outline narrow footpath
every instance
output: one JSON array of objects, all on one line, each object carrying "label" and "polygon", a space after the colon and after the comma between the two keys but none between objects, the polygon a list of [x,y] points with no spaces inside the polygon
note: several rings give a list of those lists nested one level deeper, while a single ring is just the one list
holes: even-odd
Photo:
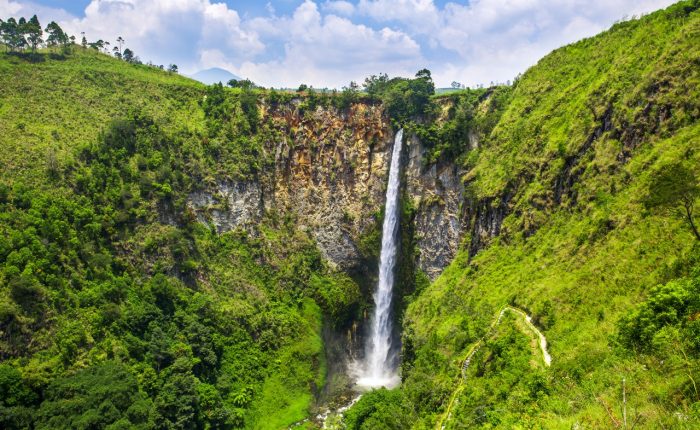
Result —
[{"label": "narrow footpath", "polygon": [[461,377],[451,397],[445,412],[437,422],[436,426],[436,430],[444,430],[448,421],[451,419],[452,408],[456,404],[458,396],[464,388],[464,384],[467,378],[467,371],[471,363],[472,358],[480,349],[483,345],[486,339],[490,338],[493,334],[494,329],[499,325],[505,312],[509,311],[522,318],[526,325],[537,338],[539,347],[542,354],[543,361],[548,368],[551,364],[552,358],[547,349],[547,342],[546,338],[540,330],[533,324],[530,316],[525,312],[518,308],[510,306],[505,306],[498,314],[490,326],[487,334],[476,342],[468,351],[466,357],[462,362],[461,369]]}]

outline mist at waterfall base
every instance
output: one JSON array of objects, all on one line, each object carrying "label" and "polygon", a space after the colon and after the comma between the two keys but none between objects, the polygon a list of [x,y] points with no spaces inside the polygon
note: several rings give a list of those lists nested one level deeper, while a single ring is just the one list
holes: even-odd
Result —
[{"label": "mist at waterfall base", "polygon": [[394,387],[401,382],[391,352],[392,348],[392,325],[391,316],[392,292],[394,284],[394,271],[397,255],[398,215],[400,175],[399,175],[403,133],[402,128],[396,134],[392,153],[386,197],[383,225],[378,284],[373,296],[375,305],[374,312],[371,321],[371,327],[367,341],[364,361],[353,365],[357,388]]}]

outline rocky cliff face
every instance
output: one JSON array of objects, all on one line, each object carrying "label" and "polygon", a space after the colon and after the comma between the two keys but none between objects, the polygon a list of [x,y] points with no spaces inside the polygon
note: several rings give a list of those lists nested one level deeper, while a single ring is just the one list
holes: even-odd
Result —
[{"label": "rocky cliff face", "polygon": [[195,211],[198,221],[207,224],[212,223],[220,233],[239,227],[249,230],[261,219],[263,212],[263,202],[262,189],[259,182],[240,182],[218,181],[215,190],[197,191],[190,194],[188,200],[189,206]]},{"label": "rocky cliff face", "polygon": [[348,270],[357,266],[361,259],[357,241],[374,225],[374,217],[383,207],[393,132],[382,108],[378,105],[363,103],[355,104],[344,113],[330,107],[320,107],[310,110],[297,100],[276,106],[262,106],[263,122],[270,132],[264,148],[268,166],[255,181],[240,183],[218,182],[216,186],[190,195],[189,205],[201,222],[212,222],[220,233],[239,227],[246,229],[256,224],[266,210],[296,215],[299,227],[311,233],[325,258],[340,269]]},{"label": "rocky cliff face", "polygon": [[414,135],[408,138],[408,158],[405,171],[407,197],[411,199],[416,210],[414,219],[418,252],[418,266],[431,280],[435,279],[450,262],[457,252],[463,234],[462,215],[463,187],[461,183],[462,172],[454,162],[444,161],[425,166],[423,161],[426,149]]},{"label": "rocky cliff face", "polygon": [[321,251],[328,261],[343,269],[348,269],[358,265],[361,258],[357,241],[374,223],[373,216],[383,208],[393,132],[381,106],[369,104],[356,104],[343,114],[331,108],[319,108],[312,112],[303,112],[296,104],[286,104],[266,111],[266,117],[270,119],[282,138],[268,142],[267,150],[274,155],[274,171],[267,177],[265,207],[296,213],[301,228],[308,229],[315,238]]},{"label": "rocky cliff face", "polygon": [[[270,136],[265,143],[265,156],[269,163],[256,180],[248,182],[219,181],[215,187],[190,194],[189,205],[200,222],[212,223],[219,232],[240,228],[252,231],[266,210],[292,214],[297,217],[299,227],[310,232],[327,260],[341,270],[353,270],[363,263],[358,241],[376,225],[375,216],[382,211],[394,134],[387,117],[380,104],[357,103],[344,113],[330,107],[306,108],[299,99],[290,103],[263,107],[262,114]],[[426,166],[424,162],[425,148],[416,136],[407,137],[403,169],[406,195],[416,209],[414,218],[419,267],[431,280],[436,278],[456,254],[465,230],[462,216],[463,187],[461,181],[462,172],[451,159]]]}]

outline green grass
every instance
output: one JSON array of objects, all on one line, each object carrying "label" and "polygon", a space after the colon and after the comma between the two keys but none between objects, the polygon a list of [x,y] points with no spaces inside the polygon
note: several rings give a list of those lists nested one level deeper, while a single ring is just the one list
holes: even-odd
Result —
[{"label": "green grass", "polygon": [[[206,87],[194,81],[150,67],[127,64],[97,52],[75,48],[63,58],[44,52],[32,57],[0,54],[0,254],[0,390],[0,425],[4,428],[68,428],[83,425],[101,429],[111,424],[131,428],[161,428],[165,425],[208,428],[283,428],[308,416],[325,381],[326,365],[321,335],[322,321],[343,322],[360,301],[358,286],[350,278],[327,267],[310,235],[298,230],[292,215],[268,212],[252,233],[239,230],[221,234],[197,222],[187,206],[187,195],[217,180],[252,180],[265,163],[259,149],[271,131],[257,115],[258,92]],[[123,374],[124,385],[110,377],[109,372]]]},{"label": "green grass", "polygon": [[63,57],[54,57],[45,52],[38,62],[0,52],[0,134],[2,141],[0,152],[1,179],[12,182],[26,178],[34,182],[41,182],[47,179],[40,167],[46,166],[49,154],[57,154],[59,158],[72,158],[74,148],[96,141],[99,134],[112,120],[127,117],[134,112],[141,111],[167,127],[182,128],[195,132],[202,132],[204,128],[204,117],[198,103],[205,94],[205,86],[190,79],[142,65],[130,65],[100,53],[75,47],[70,55]]},{"label": "green grass", "polygon": [[[697,265],[699,247],[686,222],[672,213],[650,213],[642,203],[656,174],[674,163],[683,163],[695,172],[700,171],[700,16],[696,2],[682,2],[668,10],[617,25],[601,35],[558,49],[525,73],[513,89],[494,127],[482,129],[481,148],[465,154],[467,196],[481,202],[508,195],[509,214],[503,222],[501,232],[472,258],[467,245],[442,275],[410,304],[404,319],[404,394],[421,418],[415,428],[431,428],[448,403],[460,363],[469,348],[484,334],[496,310],[509,303],[527,310],[548,338],[553,366],[544,371],[518,358],[532,355],[529,348],[508,352],[495,363],[494,348],[485,348],[476,359],[468,390],[461,392],[451,425],[455,428],[610,428],[621,418],[621,381],[625,378],[630,418],[643,428],[691,428],[700,422],[698,400],[693,393],[690,380],[699,378],[700,358],[689,345],[643,354],[625,349],[618,344],[619,321],[633,311],[654,286],[689,276]],[[574,182],[558,196],[555,184],[570,164]],[[690,365],[665,366],[663,361],[684,363],[680,351],[686,349]]]}]

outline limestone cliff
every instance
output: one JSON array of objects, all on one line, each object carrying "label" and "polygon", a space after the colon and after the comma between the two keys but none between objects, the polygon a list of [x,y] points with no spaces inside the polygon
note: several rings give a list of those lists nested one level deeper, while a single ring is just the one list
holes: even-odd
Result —
[{"label": "limestone cliff", "polygon": [[461,172],[457,164],[448,160],[425,166],[425,148],[416,136],[412,136],[407,140],[408,156],[405,172],[407,197],[411,199],[415,209],[414,224],[418,257],[418,266],[431,280],[435,279],[450,262],[457,252],[463,233],[461,210],[463,198],[463,188],[461,182]]},{"label": "limestone cliff", "polygon": [[[325,258],[333,265],[347,271],[357,268],[362,262],[359,240],[376,226],[376,217],[383,208],[391,147],[394,135],[389,119],[380,104],[365,102],[353,104],[346,112],[330,107],[308,108],[300,98],[287,103],[261,105],[262,120],[268,133],[264,145],[265,169],[255,180],[248,182],[218,181],[216,186],[190,194],[189,204],[201,222],[211,223],[221,232],[240,227],[252,231],[266,210],[295,215],[300,228],[309,232],[313,236]],[[463,208],[474,209],[472,204],[463,205],[462,171],[454,160],[442,160],[429,164],[425,163],[426,148],[414,134],[409,134],[405,143],[407,147],[403,163],[405,193],[415,209],[414,225],[416,234],[417,267],[434,280],[449,263],[457,252],[467,225]],[[474,231],[477,237],[484,232]]]},{"label": "limestone cliff", "polygon": [[196,192],[190,195],[189,204],[201,222],[212,222],[220,232],[240,227],[246,229],[255,225],[265,210],[294,214],[300,228],[311,233],[325,258],[332,264],[347,271],[360,263],[359,238],[374,226],[374,216],[381,211],[393,135],[388,119],[380,105],[369,103],[356,103],[343,113],[332,107],[320,107],[310,110],[298,99],[287,103],[276,105],[262,105],[262,118],[270,136],[265,142],[264,155],[269,162],[256,180],[243,183],[218,182],[215,188]]}]

